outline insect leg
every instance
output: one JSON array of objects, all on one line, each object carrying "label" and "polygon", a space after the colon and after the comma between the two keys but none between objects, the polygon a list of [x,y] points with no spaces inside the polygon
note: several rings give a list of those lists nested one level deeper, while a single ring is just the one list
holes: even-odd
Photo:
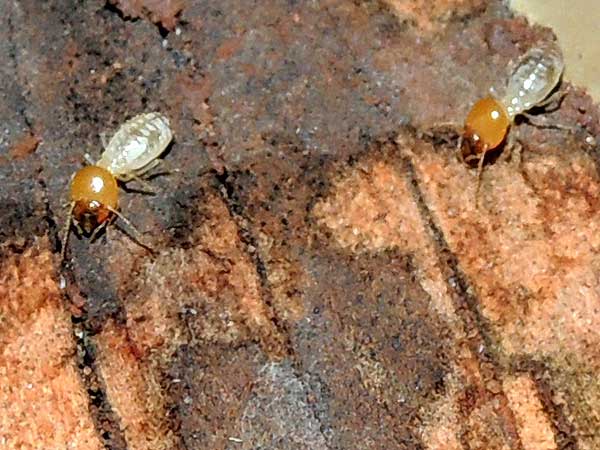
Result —
[{"label": "insect leg", "polygon": [[104,132],[100,132],[100,137],[101,143],[104,149],[106,149],[108,145],[109,141],[109,139],[106,132],[102,131]]},{"label": "insect leg", "polygon": [[566,89],[560,89],[553,93],[540,103],[537,104],[536,107],[542,108],[547,112],[552,112],[560,108],[563,100],[567,93]]},{"label": "insect leg", "polygon": [[460,134],[457,141],[456,154],[458,158],[461,163],[467,163],[467,162],[463,153],[462,146],[463,148],[463,136],[464,135]]},{"label": "insect leg", "polygon": [[143,179],[137,176],[134,176],[131,178],[141,185],[146,193],[150,194],[155,195],[156,193],[152,186]]},{"label": "insect leg", "polygon": [[155,195],[156,193],[152,187],[133,172],[120,174],[115,177],[124,184],[126,184],[133,180],[141,184],[144,190],[140,190],[133,188],[133,189],[126,186],[124,189],[147,194],[151,195]]},{"label": "insect leg", "polygon": [[[140,169],[136,170],[135,173],[138,177],[144,176],[144,178],[153,178],[162,175],[169,175],[173,173],[178,173],[181,171],[177,168],[174,168],[164,160],[158,159],[151,162],[145,166]],[[158,166],[162,166],[161,167],[160,171],[152,173],[148,173]]]},{"label": "insect leg", "polygon": [[85,153],[84,156],[85,161],[90,165],[93,165],[97,164],[95,162],[89,154]]},{"label": "insect leg", "polygon": [[137,169],[131,174],[132,178],[138,177],[136,178],[138,178],[143,176],[156,167],[161,163],[161,160],[155,159],[144,166],[138,169]]},{"label": "insect leg", "polygon": [[522,115],[527,122],[532,125],[539,128],[544,128],[561,130],[569,132],[574,134],[577,133],[578,129],[576,126],[570,126],[552,122],[545,116],[537,116],[526,113],[522,113]]},{"label": "insect leg", "polygon": [[488,150],[484,150],[478,163],[477,174],[477,181],[475,195],[475,201],[477,208],[479,204],[479,195],[481,184],[482,175],[485,156]]},{"label": "insect leg", "polygon": [[175,172],[179,172],[179,169],[168,169],[153,173],[149,173],[157,166],[165,164],[163,160],[153,160],[145,166],[133,172],[118,177],[120,181],[126,183],[129,181],[134,180],[142,186],[145,193],[154,194],[157,192],[144,180],[146,180],[163,175],[168,175]]},{"label": "insect leg", "polygon": [[499,157],[502,161],[508,161],[512,159],[513,152],[516,142],[516,137],[515,133],[512,128],[509,128],[506,139],[506,142]]}]

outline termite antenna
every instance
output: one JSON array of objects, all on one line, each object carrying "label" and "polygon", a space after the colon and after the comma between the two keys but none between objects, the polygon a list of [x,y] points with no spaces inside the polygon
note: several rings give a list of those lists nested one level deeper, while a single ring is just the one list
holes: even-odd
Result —
[{"label": "termite antenna", "polygon": [[476,206],[478,209],[479,205],[479,198],[481,183],[483,169],[484,161],[487,151],[484,151],[481,157],[478,162],[477,175],[477,179],[475,195],[475,200]]},{"label": "termite antenna", "polygon": [[65,259],[68,240],[70,230],[72,221],[73,213],[75,206],[76,202],[71,202],[69,207],[69,211],[67,215],[67,220],[65,226],[63,230],[61,242],[61,265]]},{"label": "termite antenna", "polygon": [[108,229],[107,226],[108,221],[104,221],[106,222],[103,222],[95,228],[90,237],[90,242],[94,242],[98,236],[101,231],[105,229],[107,230]]},{"label": "termite antenna", "polygon": [[144,243],[141,239],[142,233],[135,227],[131,221],[130,221],[122,214],[115,209],[107,206],[108,210],[122,220],[130,229],[134,231],[135,235],[136,236],[132,236],[129,232],[125,232],[132,240],[145,249],[154,255],[156,253],[154,249],[148,245]]}]

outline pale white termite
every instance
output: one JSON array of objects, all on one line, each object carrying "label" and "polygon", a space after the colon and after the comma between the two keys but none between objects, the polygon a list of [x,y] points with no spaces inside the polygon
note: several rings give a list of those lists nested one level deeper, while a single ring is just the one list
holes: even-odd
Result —
[{"label": "pale white termite", "polygon": [[124,182],[141,175],[155,167],[160,162],[156,159],[165,150],[172,138],[169,120],[162,114],[154,112],[137,115],[123,124],[115,133],[105,146],[105,150],[96,164],[112,173],[115,177]]},{"label": "pale white termite", "polygon": [[530,109],[543,103],[558,84],[564,69],[564,63],[561,50],[555,42],[547,42],[532,48],[521,57],[510,76],[505,93],[501,100],[508,114],[512,118]]},{"label": "pale white termite", "polygon": [[498,148],[506,142],[505,149],[510,151],[515,142],[515,137],[510,132],[516,116],[523,114],[531,124],[571,130],[573,129],[556,124],[552,125],[542,124],[540,120],[527,114],[527,111],[535,107],[543,107],[555,100],[555,96],[550,94],[559,84],[564,68],[563,56],[556,42],[547,42],[533,47],[526,52],[517,62],[509,75],[504,95],[499,98],[488,96],[477,101],[473,106],[468,114],[464,124],[464,132],[459,140],[459,146],[463,160],[468,163],[477,162],[478,168],[478,190],[485,156],[487,152]]},{"label": "pale white termite", "polygon": [[[131,222],[118,212],[118,181],[127,182],[133,179],[138,180],[159,163],[158,157],[163,153],[173,137],[168,118],[157,112],[139,114],[121,125],[107,143],[103,142],[105,149],[98,161],[82,168],[73,175],[70,187],[70,207],[63,235],[61,256],[64,259],[69,232],[73,223],[86,234],[94,236],[114,215],[119,217],[128,225],[135,230]],[[90,159],[86,154],[86,159]]]}]

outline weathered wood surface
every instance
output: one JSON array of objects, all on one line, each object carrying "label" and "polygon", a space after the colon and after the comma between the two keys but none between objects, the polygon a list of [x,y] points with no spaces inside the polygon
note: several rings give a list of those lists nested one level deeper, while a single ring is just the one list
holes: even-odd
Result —
[{"label": "weathered wood surface", "polygon": [[[0,448],[15,449],[480,449],[600,449],[600,418],[600,210],[597,148],[583,131],[575,135],[517,124],[524,147],[522,162],[493,160],[483,173],[480,209],[474,204],[475,172],[455,159],[452,136],[438,132],[437,124],[462,121],[470,105],[492,86],[501,87],[508,62],[551,31],[532,27],[509,13],[499,1],[199,1],[0,1]],[[99,133],[114,130],[127,116],[156,109],[170,117],[176,138],[164,160],[180,171],[152,180],[158,195],[123,192],[122,209],[159,253],[152,257],[114,228],[94,243],[72,237],[68,264],[61,269],[58,251],[69,176],[82,165],[85,151],[97,158],[101,150]],[[552,120],[598,133],[598,109],[581,89],[571,87]]]}]

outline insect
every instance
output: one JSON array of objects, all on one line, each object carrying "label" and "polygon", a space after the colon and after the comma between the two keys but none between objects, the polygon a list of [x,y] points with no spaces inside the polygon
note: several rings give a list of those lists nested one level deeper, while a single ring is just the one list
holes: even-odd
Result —
[{"label": "insect", "polygon": [[[535,107],[545,107],[563,97],[559,91],[554,95],[550,95],[559,83],[564,69],[563,56],[556,42],[547,42],[531,48],[516,63],[509,77],[504,95],[499,98],[488,96],[477,101],[470,110],[465,121],[463,134],[459,139],[460,156],[467,164],[478,163],[478,175],[476,194],[479,190],[482,170],[486,154],[490,151],[500,148],[503,142],[505,151],[510,151],[515,144],[516,136],[511,132],[516,116],[523,116],[530,123],[544,127],[549,126],[526,112]],[[552,128],[569,129],[555,124]]]},{"label": "insect", "polygon": [[[87,154],[86,159],[90,164],[77,171],[72,178],[70,188],[70,207],[63,233],[61,257],[64,260],[71,224],[75,225],[80,233],[91,235],[91,239],[116,216],[139,234],[131,222],[118,211],[119,194],[118,181],[125,183],[134,179],[145,184],[141,178],[160,163],[159,157],[169,144],[173,136],[168,118],[157,112],[139,114],[121,125],[107,143],[103,137],[104,152],[95,164]],[[139,245],[145,246],[136,240]]]}]

